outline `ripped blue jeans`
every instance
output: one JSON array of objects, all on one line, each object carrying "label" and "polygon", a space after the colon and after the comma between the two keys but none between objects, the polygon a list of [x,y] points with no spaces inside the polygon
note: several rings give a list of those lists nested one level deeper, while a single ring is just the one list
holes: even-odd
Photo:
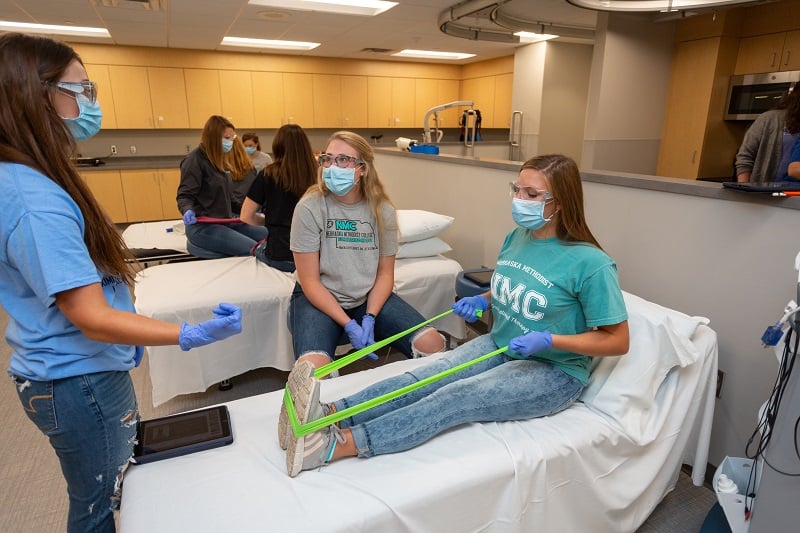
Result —
[{"label": "ripped blue jeans", "polygon": [[48,438],[59,459],[69,496],[68,532],[115,532],[113,512],[119,505],[123,475],[133,451],[139,415],[132,381],[127,371],[109,371],[49,381],[34,381],[18,376],[11,376],[26,415]]}]

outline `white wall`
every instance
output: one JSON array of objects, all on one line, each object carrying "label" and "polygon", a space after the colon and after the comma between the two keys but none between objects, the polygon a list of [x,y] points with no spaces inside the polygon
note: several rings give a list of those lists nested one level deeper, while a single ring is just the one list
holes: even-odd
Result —
[{"label": "white wall", "polygon": [[[710,461],[717,466],[726,455],[743,456],[746,440],[755,428],[758,407],[767,399],[777,370],[777,361],[772,352],[761,348],[760,337],[766,327],[779,319],[786,301],[796,297],[797,272],[793,270],[794,258],[800,248],[800,237],[796,232],[797,210],[584,181],[586,213],[593,232],[618,265],[622,288],[648,299],[691,315],[708,316],[719,340],[719,366],[726,374],[722,394],[716,405]],[[455,217],[455,223],[441,235],[455,250],[449,254],[466,268],[493,265],[505,234],[513,227],[507,184],[516,178],[518,165],[494,165],[499,168],[454,163],[448,156],[418,158],[380,151],[375,162],[397,207],[433,210]]]}]

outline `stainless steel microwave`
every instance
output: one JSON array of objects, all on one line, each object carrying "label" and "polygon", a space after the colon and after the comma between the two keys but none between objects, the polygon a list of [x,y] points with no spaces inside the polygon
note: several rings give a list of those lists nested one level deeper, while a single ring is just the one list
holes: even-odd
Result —
[{"label": "stainless steel microwave", "polygon": [[740,75],[732,76],[730,82],[725,120],[753,120],[760,114],[771,109],[791,90],[796,86],[800,91],[800,71],[786,71],[780,72]]}]

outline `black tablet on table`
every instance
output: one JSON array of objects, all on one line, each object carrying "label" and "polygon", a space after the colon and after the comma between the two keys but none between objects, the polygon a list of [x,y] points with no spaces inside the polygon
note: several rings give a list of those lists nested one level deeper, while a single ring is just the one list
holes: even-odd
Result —
[{"label": "black tablet on table", "polygon": [[231,444],[233,441],[229,413],[226,405],[222,405],[139,422],[137,437],[138,441],[134,448],[134,461],[138,464],[152,462]]}]

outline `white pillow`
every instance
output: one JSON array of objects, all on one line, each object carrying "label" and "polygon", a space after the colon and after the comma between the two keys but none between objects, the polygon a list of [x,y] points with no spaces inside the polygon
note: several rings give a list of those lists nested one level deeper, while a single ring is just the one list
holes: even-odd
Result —
[{"label": "white pillow", "polygon": [[[678,380],[665,380],[673,368],[687,366],[697,361],[701,356],[690,339],[699,325],[708,323],[708,318],[690,316],[658,305],[628,293],[623,292],[629,316],[630,344],[628,353],[620,357],[595,357],[589,383],[580,397],[587,406],[606,415],[616,421],[634,442],[645,444],[657,435],[666,410],[661,409],[660,402],[670,401]],[[671,390],[660,390],[663,384]]]},{"label": "white pillow", "polygon": [[452,217],[432,212],[421,210],[397,210],[397,219],[399,232],[400,236],[399,241],[400,243],[417,241],[436,236],[440,232],[451,225],[454,219]]},{"label": "white pillow", "polygon": [[397,259],[408,258],[415,258],[435,256],[452,250],[451,246],[437,237],[433,237],[412,242],[400,243],[396,257]]}]

